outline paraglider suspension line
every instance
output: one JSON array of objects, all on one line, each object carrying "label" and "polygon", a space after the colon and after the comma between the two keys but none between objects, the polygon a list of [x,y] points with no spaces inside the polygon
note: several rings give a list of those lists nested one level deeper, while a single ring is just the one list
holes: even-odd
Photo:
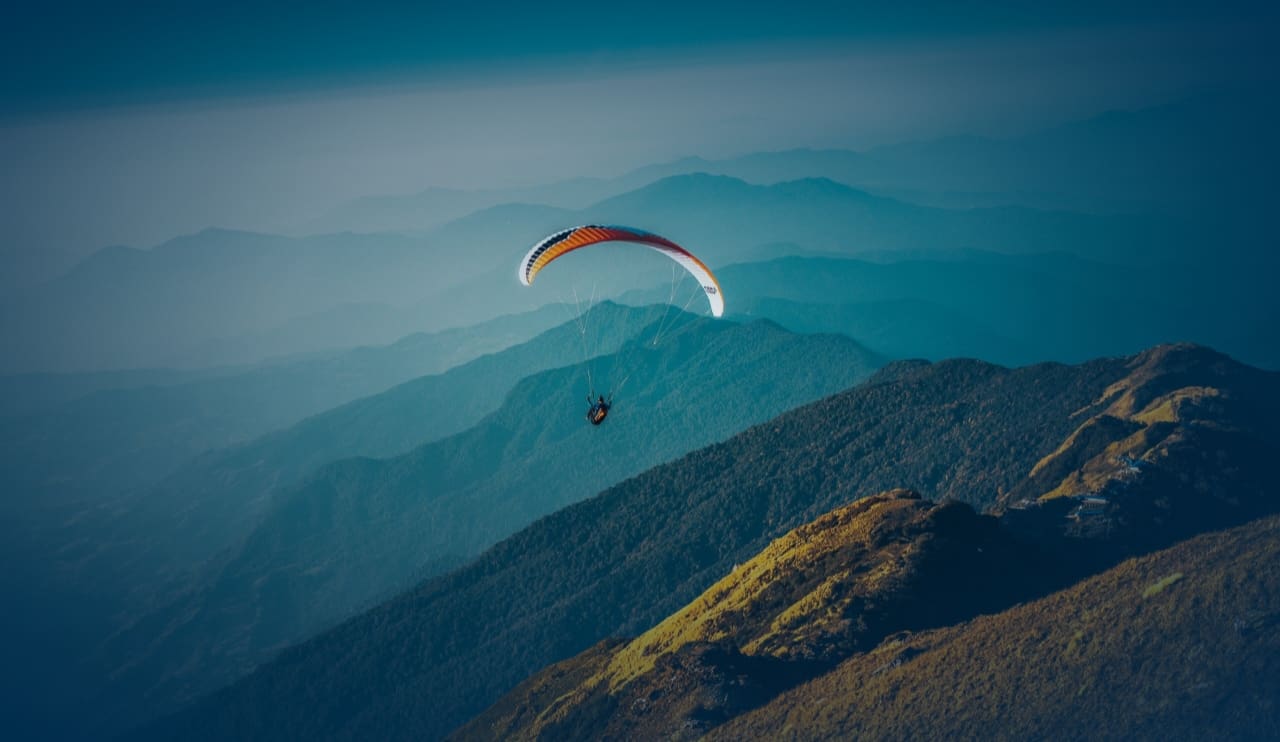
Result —
[{"label": "paraglider suspension line", "polygon": [[[699,295],[699,286],[695,280],[693,288],[677,313],[669,312],[676,301],[680,286],[684,283],[686,275],[683,271],[679,271],[673,266],[668,300],[665,305],[663,314],[658,323],[652,339],[647,343],[652,347],[656,348],[668,330],[673,327],[677,318],[688,310],[690,306]],[[631,378],[634,372],[633,364],[628,361],[622,365],[624,369],[629,369],[624,377],[615,385],[614,390],[609,398],[610,402],[614,394],[620,393],[625,385]],[[642,341],[638,340],[635,345],[639,346]],[[635,352],[636,348],[632,348],[631,353]]]},{"label": "paraglider suspension line", "polygon": [[575,306],[575,323],[579,332],[581,343],[583,365],[587,380],[589,397],[593,402],[596,397],[592,368],[588,345],[587,336],[589,317],[595,302],[595,287],[593,284],[592,293],[588,301],[586,311],[582,311],[582,303],[575,286],[573,290]]}]

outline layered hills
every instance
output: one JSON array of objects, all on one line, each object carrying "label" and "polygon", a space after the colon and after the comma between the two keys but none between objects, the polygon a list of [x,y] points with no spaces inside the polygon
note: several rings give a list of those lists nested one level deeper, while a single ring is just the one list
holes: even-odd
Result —
[{"label": "layered hills", "polygon": [[[798,332],[845,332],[891,358],[973,357],[1014,365],[1047,360],[1077,362],[1101,356],[1126,355],[1172,340],[1191,340],[1230,351],[1233,356],[1267,368],[1276,368],[1280,357],[1271,341],[1276,313],[1264,301],[1263,273],[1232,277],[1233,268],[1211,265],[1189,268],[1155,262],[1133,265],[1118,259],[1092,260],[1066,254],[1004,255],[978,251],[952,253],[932,252],[857,259],[835,256],[795,256],[728,266],[717,273],[723,282],[735,288],[733,310],[770,318]],[[1187,296],[1202,299],[1188,304]]]},{"label": "layered hills", "polygon": [[[798,336],[767,322],[737,324],[672,313],[658,345],[648,331],[613,355],[528,376],[507,393],[499,408],[468,429],[388,459],[348,458],[322,467],[268,498],[263,517],[245,539],[186,579],[189,586],[172,600],[140,617],[107,645],[108,659],[119,658],[118,683],[151,683],[151,699],[185,697],[235,678],[286,644],[296,642],[387,595],[448,568],[539,517],[665,461],[867,377],[879,361],[851,340],[838,336]],[[601,429],[584,424],[586,369],[595,366],[597,380],[621,382],[610,418]],[[649,311],[602,307],[622,324]],[[424,405],[412,405],[402,414],[421,415]]]},{"label": "layered hills", "polygon": [[[191,571],[243,540],[269,511],[274,496],[325,463],[354,456],[392,456],[464,430],[501,406],[506,394],[522,377],[583,358],[583,337],[564,307],[551,307],[533,318],[500,321],[466,332],[411,336],[390,347],[361,349],[181,383],[105,388],[59,403],[50,400],[52,411],[0,420],[10,445],[0,457],[0,472],[8,486],[0,501],[4,550],[25,568],[9,573],[9,591],[26,614],[57,615],[71,624],[60,635],[77,637],[67,650],[79,663],[89,652],[81,643],[96,641],[190,589]],[[228,446],[205,450],[216,442],[236,438],[290,409],[292,413],[421,366],[446,363],[457,353],[496,342],[547,320],[558,315],[562,324],[531,339],[439,373],[419,377],[306,418],[286,428]],[[620,344],[663,315],[661,309],[627,309],[604,303],[592,312],[591,348],[609,358]],[[51,397],[74,394],[78,384],[129,384],[130,378],[72,378],[52,389]]]},{"label": "layered hills", "polygon": [[794,240],[810,249],[848,254],[873,250],[901,250],[978,248],[1014,254],[1067,250],[1090,256],[1153,257],[1154,240],[1167,239],[1166,244],[1182,243],[1169,221],[1131,215],[1101,215],[1037,210],[1021,207],[942,209],[881,196],[825,178],[809,177],[761,186],[732,177],[696,173],[666,178],[596,204],[577,212],[584,217],[609,223],[642,217],[696,245],[718,264],[742,261],[744,247]]},{"label": "layered hills", "polygon": [[[1160,347],[1147,356],[1099,360],[1077,366],[1047,364],[1011,370],[975,361],[893,364],[865,383],[612,487],[599,496],[549,515],[488,551],[477,560],[282,654],[247,679],[150,730],[155,736],[443,736],[535,671],[611,637],[639,635],[655,626],[791,529],[865,496],[905,485],[936,502],[949,497],[985,510],[1024,482],[1039,462],[1057,451],[1085,419],[1112,404],[1116,383],[1156,391],[1147,384],[1216,387],[1224,396],[1261,407],[1275,403],[1275,374],[1253,370],[1199,346]],[[1180,476],[1202,452],[1183,451],[1159,465],[1183,490],[1207,485],[1229,496],[1218,501],[1219,522],[1241,522],[1270,507],[1257,484],[1258,467],[1222,470],[1211,483]],[[1273,433],[1224,409],[1215,426],[1234,431],[1231,445],[1265,454],[1278,448]],[[1114,546],[1094,550],[1095,541],[1076,541],[1098,560],[1080,559],[1081,571],[1097,569],[1103,559],[1119,558]],[[1184,524],[1172,524],[1136,549],[1171,543],[1185,533]],[[1037,547],[1061,565],[1056,545],[1071,537],[1064,526],[1051,530],[1053,548]],[[327,713],[317,716],[294,705],[299,698],[322,699]],[[1038,530],[1001,525],[1021,539]],[[1173,376],[1149,372],[1181,367]],[[1050,579],[1040,589],[1061,587]]]},{"label": "layered hills", "polygon": [[[1014,365],[1032,356],[1025,342],[1002,336],[979,320],[966,316],[965,311],[946,305],[933,298],[891,298],[843,303],[840,296],[810,297],[810,301],[783,299],[763,295],[741,303],[739,314],[754,317],[766,317],[796,332],[836,332],[859,338],[864,344],[891,358],[922,358],[932,360],[961,357],[979,358],[1000,364]],[[835,299],[830,304],[814,299]]]},{"label": "layered hills", "polygon": [[[308,227],[312,232],[424,230],[485,207],[516,201],[577,209],[601,198],[622,194],[665,177],[691,173],[725,175],[762,185],[816,176],[921,203],[961,207],[1017,204],[1042,208],[1102,211],[1200,208],[1209,199],[1256,198],[1267,155],[1261,158],[1253,145],[1276,115],[1269,101],[1222,95],[1206,96],[1134,111],[1111,111],[1094,117],[1008,139],[964,136],[900,143],[862,151],[798,149],[754,153],[728,159],[684,158],[641,168],[612,179],[581,178],[530,188],[467,191],[433,188],[412,195],[367,197],[341,206]],[[1249,172],[1245,179],[1222,178],[1227,170]]]},{"label": "layered hills", "polygon": [[0,378],[0,410],[0,436],[8,443],[0,453],[0,476],[16,491],[47,504],[78,497],[101,502],[128,489],[149,486],[195,456],[246,441],[352,401],[377,394],[414,378],[437,375],[472,360],[520,344],[567,319],[565,307],[549,306],[536,312],[504,317],[474,327],[410,335],[390,345],[363,347],[311,357],[283,359],[251,366],[185,373],[161,371],[107,374],[34,375]]},{"label": "layered hills", "polygon": [[[507,202],[476,211],[415,236],[344,233],[297,238],[217,230],[177,238],[149,250],[106,248],[38,289],[3,298],[0,335],[12,349],[0,372],[96,370],[162,365],[190,366],[250,362],[272,355],[329,350],[354,345],[353,337],[387,342],[414,330],[442,330],[446,322],[467,324],[566,298],[562,275],[547,275],[545,287],[533,292],[511,290],[511,266],[526,245],[570,223],[662,224],[662,232],[695,250],[712,268],[778,255],[771,246],[789,242],[803,251],[857,252],[976,248],[1021,254],[1074,249],[1095,257],[1165,259],[1184,253],[1190,240],[1185,230],[1164,217],[1049,212],[1021,207],[944,209],[878,196],[828,179],[808,177],[760,186],[727,176],[688,173],[664,178],[574,210]],[[613,263],[591,264],[591,277],[606,293],[638,286],[628,280],[655,264],[620,251]]]},{"label": "layered hills", "polygon": [[[101,370],[162,365],[206,365],[257,360],[205,352],[207,343],[265,330],[336,306],[375,302],[410,305],[426,290],[441,288],[441,277],[433,264],[438,258],[417,239],[394,235],[329,235],[295,239],[269,235],[213,229],[173,239],[149,250],[120,247],[105,248],[76,265],[72,270],[34,289],[4,297],[0,317],[0,333],[9,349],[0,372]],[[299,343],[275,348],[272,356],[356,346],[349,338],[333,343],[333,332],[319,344]],[[401,333],[381,339],[388,342],[413,330],[401,328]]]},{"label": "layered hills", "polygon": [[166,560],[199,561],[230,545],[261,518],[276,492],[295,485],[316,468],[340,459],[355,457],[385,458],[400,455],[420,445],[460,433],[501,407],[513,387],[526,376],[584,360],[584,347],[606,359],[592,362],[603,366],[617,349],[667,314],[664,307],[627,308],[603,302],[590,311],[587,338],[577,320],[567,320],[526,341],[453,367],[442,373],[417,377],[386,390],[315,414],[288,427],[236,445],[212,450],[192,459],[130,502],[122,517],[144,531],[177,534],[171,542],[153,535]]}]

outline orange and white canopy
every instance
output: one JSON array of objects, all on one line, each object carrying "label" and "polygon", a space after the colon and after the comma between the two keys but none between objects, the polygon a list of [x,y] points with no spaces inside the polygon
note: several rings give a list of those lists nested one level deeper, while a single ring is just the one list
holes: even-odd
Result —
[{"label": "orange and white canopy", "polygon": [[607,242],[619,242],[640,244],[662,253],[679,264],[698,281],[708,298],[713,317],[723,316],[724,300],[718,281],[705,264],[684,248],[656,234],[628,227],[616,226],[584,225],[560,231],[541,240],[532,247],[520,263],[518,276],[522,284],[529,286],[540,271],[552,261],[574,250]]}]

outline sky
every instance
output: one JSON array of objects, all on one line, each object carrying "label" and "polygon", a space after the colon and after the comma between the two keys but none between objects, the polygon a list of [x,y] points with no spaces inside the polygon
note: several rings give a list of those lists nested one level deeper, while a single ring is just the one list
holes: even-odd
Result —
[{"label": "sky", "polygon": [[0,232],[8,249],[56,249],[84,253],[112,243],[145,247],[210,226],[286,231],[349,199],[372,194],[411,193],[430,186],[473,188],[534,184],[583,175],[606,176],[689,155],[713,158],[799,147],[856,148],[957,134],[1009,136],[1110,110],[1157,105],[1225,85],[1255,87],[1275,84],[1268,51],[1272,13],[1250,3],[1182,4],[1173,12],[1152,3],[893,3],[682,3],[659,1],[642,4],[426,3],[214,3],[48,4],[22,10],[0,33],[0,202]]}]

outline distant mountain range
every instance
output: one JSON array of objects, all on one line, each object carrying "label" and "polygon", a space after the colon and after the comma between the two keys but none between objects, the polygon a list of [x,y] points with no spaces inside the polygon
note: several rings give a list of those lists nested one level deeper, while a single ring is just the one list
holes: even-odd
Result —
[{"label": "distant mountain range", "polygon": [[[890,358],[921,358],[931,360],[960,357],[980,358],[1001,364],[1016,365],[1034,356],[1024,343],[1002,336],[979,321],[965,316],[962,311],[931,300],[907,298],[841,303],[806,302],[775,298],[766,295],[737,302],[741,316],[768,318],[795,332],[835,332],[858,338],[869,347]],[[839,300],[845,296],[815,297]]]},{"label": "distant mountain range", "polygon": [[[422,241],[392,235],[328,236],[299,239],[221,230],[207,230],[196,235],[177,238],[148,251],[115,246],[97,252],[57,279],[0,301],[0,335],[11,352],[6,354],[0,372],[83,371],[166,365],[216,365],[229,359],[192,356],[210,341],[257,332],[339,305],[376,301],[407,304],[442,285],[442,279]],[[305,347],[294,344],[275,349],[274,355],[342,348],[342,344]],[[233,363],[259,359],[236,357]]]},{"label": "distant mountain range", "polygon": [[[1077,508],[1084,500],[1046,490],[1043,506],[1010,508],[998,526],[957,505],[941,511],[907,497],[888,530],[866,542],[886,556],[931,545],[937,528],[956,526],[962,544],[995,527],[989,546],[1012,539],[1035,548],[1025,565],[1048,564],[1030,581],[1011,577],[995,600],[1009,606],[1028,590],[1044,595],[1124,557],[1169,545],[1193,532],[1240,523],[1275,510],[1266,469],[1280,447],[1274,426],[1263,422],[1277,407],[1276,374],[1258,371],[1196,346],[1164,346],[1138,356],[1070,366],[1046,364],[1011,371],[975,361],[893,364],[864,385],[801,409],[616,486],[597,497],[557,512],[492,548],[476,561],[292,649],[231,688],[148,730],[147,738],[268,738],[283,734],[323,737],[442,737],[535,671],[612,636],[637,635],[655,626],[792,529],[866,495],[905,485],[935,500],[953,497],[980,509],[997,506],[1011,495],[1045,489],[1028,482],[1071,480],[1071,473],[1038,462],[1058,460],[1090,416],[1128,410],[1161,431],[1155,448],[1124,448],[1135,427],[1090,426],[1090,450],[1142,456],[1130,499],[1102,494],[1107,503],[1086,530],[1056,511],[1055,499]],[[823,601],[842,595],[846,623],[818,624],[812,650],[798,650],[788,683],[802,681],[846,652],[867,650],[850,632],[873,623],[865,602],[849,601],[839,573],[805,572],[794,589],[815,586],[803,615],[819,615]],[[916,580],[910,561],[864,589],[903,589],[902,599],[949,609],[936,603],[957,587],[951,579]],[[775,660],[753,660],[740,641],[731,652],[696,649],[706,678],[751,674]],[[728,705],[688,715],[664,701],[663,706],[692,731],[713,727],[745,709],[731,692]],[[581,730],[602,731],[611,720],[570,699],[560,715]],[[1130,540],[1124,525],[1154,507],[1164,514],[1146,522],[1144,539]],[[752,686],[749,706],[762,704],[783,688]],[[895,619],[886,618],[865,642],[893,635]],[[1204,454],[1220,448],[1232,463],[1218,468]],[[544,707],[529,705],[519,723],[533,723]],[[595,664],[622,644],[594,649]],[[977,593],[973,611],[993,608]],[[772,646],[798,646],[783,633]],[[893,546],[897,527],[907,540]],[[996,559],[999,569],[1018,567]]]},{"label": "distant mountain range", "polygon": [[[178,365],[188,367],[249,363],[273,356],[387,343],[408,333],[466,325],[568,298],[568,277],[551,273],[537,293],[512,290],[510,263],[535,239],[570,224],[603,221],[646,226],[691,247],[715,267],[789,254],[890,252],[975,248],[1020,254],[1063,251],[1140,272],[1172,263],[1213,270],[1199,288],[1225,289],[1274,319],[1275,302],[1251,277],[1275,268],[1276,260],[1256,236],[1265,232],[1270,175],[1279,159],[1268,132],[1277,118],[1274,102],[1209,96],[1136,112],[1117,112],[1007,140],[961,137],[883,147],[865,152],[807,150],[755,153],[725,160],[691,158],[645,167],[615,179],[579,179],[535,187],[472,192],[431,189],[418,196],[362,199],[297,238],[216,230],[180,237],[147,251],[116,246],[100,251],[57,277],[0,295],[0,339],[9,351],[0,360],[0,373],[104,370]],[[609,294],[654,283],[644,261],[581,262],[580,286]]]},{"label": "distant mountain range", "polygon": [[800,149],[755,153],[718,160],[690,157],[639,168],[616,178],[582,178],[532,187],[466,191],[433,187],[412,195],[365,197],[343,205],[299,231],[313,233],[348,231],[426,231],[467,214],[504,203],[538,204],[566,209],[581,209],[603,198],[620,195],[668,177],[698,173],[729,176],[762,186],[808,178],[824,178],[918,204],[950,208],[1021,206],[1053,210],[1114,211],[1199,209],[1228,195],[1212,184],[1228,184],[1231,201],[1256,200],[1266,170],[1262,163],[1275,161],[1274,147],[1261,159],[1255,147],[1269,139],[1262,134],[1277,116],[1273,104],[1222,95],[1200,97],[1138,111],[1118,111],[1008,139],[961,136],[883,146],[865,151]]},{"label": "distant mountain range", "polygon": [[1090,256],[1152,256],[1182,241],[1168,222],[1140,216],[1098,215],[1009,207],[958,210],[928,207],[880,196],[824,178],[808,178],[759,187],[728,176],[697,174],[669,178],[588,207],[583,213],[594,221],[611,222],[642,218],[697,247],[715,266],[753,258],[742,250],[756,245],[792,241],[810,249],[848,254],[868,251],[977,248],[1012,253],[1069,251]]},{"label": "distant mountain range", "polygon": [[[730,315],[768,318],[798,332],[841,332],[892,358],[971,357],[1013,365],[1049,360],[1076,362],[1102,355],[1128,355],[1161,342],[1188,340],[1228,347],[1235,356],[1266,368],[1280,368],[1280,353],[1269,339],[1276,319],[1265,304],[1261,275],[1229,277],[1220,267],[1209,265],[1194,269],[1160,264],[1134,265],[1087,260],[1069,254],[1009,255],[979,251],[924,251],[888,259],[878,255],[860,259],[831,256],[796,256],[726,266],[716,272],[725,288]],[[625,293],[621,300],[640,303],[667,300],[665,288]]]},{"label": "distant mountain range", "polygon": [[[941,258],[883,262],[829,258],[783,258],[772,261],[729,266],[720,271],[723,282],[736,290],[735,312],[768,317],[798,331],[838,331],[858,337],[891,358],[974,357],[1017,365],[1042,360],[1078,361],[1099,355],[1119,355],[1142,348],[1141,340],[1161,339],[1159,311],[1149,311],[1139,298],[1113,291],[1115,266],[1080,262],[1076,271],[1062,270],[1059,256],[988,260],[975,256],[959,262]],[[1116,323],[1110,318],[1117,316],[1133,317],[1134,322]]]},{"label": "distant mountain range", "polygon": [[604,296],[661,282],[669,266],[644,250],[610,250],[608,255],[575,255],[563,269],[551,271],[531,290],[512,280],[513,263],[531,242],[568,224],[601,223],[643,224],[686,245],[712,266],[777,257],[780,249],[842,253],[977,249],[1017,253],[1064,251],[1118,261],[1182,260],[1202,249],[1203,240],[1167,217],[1049,212],[1020,207],[956,210],[926,207],[873,195],[829,180],[812,178],[762,186],[723,176],[693,174],[674,176],[576,210],[516,204],[499,205],[450,222],[420,236],[338,234],[297,239],[213,230],[175,240],[148,251],[115,248],[104,250],[40,289],[0,301],[0,337],[15,351],[5,357],[4,371],[94,370],[165,365],[193,366],[251,362],[263,356],[339,349],[355,343],[384,342],[406,332],[466,325],[591,293]]},{"label": "distant mountain range", "polygon": [[191,457],[253,438],[350,401],[378,393],[414,377],[438,373],[473,358],[517,344],[566,319],[570,310],[560,306],[549,306],[535,312],[501,318],[470,328],[411,335],[389,346],[361,348],[314,357],[270,362],[247,368],[230,368],[188,373],[158,371],[0,377],[0,399],[17,414],[0,415],[0,436],[8,443],[0,455],[0,473],[15,493],[50,504],[76,498],[101,502],[132,488],[150,486]]},{"label": "distant mountain range", "polygon": [[[512,245],[525,246],[565,225],[592,223],[646,225],[692,249],[713,268],[800,253],[907,255],[928,251],[938,254],[974,249],[1023,254],[1059,251],[1113,260],[1174,260],[1188,253],[1190,236],[1168,219],[1133,215],[1101,215],[1042,211],[1019,207],[957,210],[926,207],[878,196],[824,178],[808,178],[762,186],[725,176],[697,173],[670,177],[576,210],[517,204],[497,205],[437,228],[423,236],[453,262],[478,261],[494,271],[509,273]],[[484,291],[479,283],[470,293],[509,310],[531,296],[563,298],[576,279],[579,286],[608,294],[637,287],[636,275],[653,275],[667,266],[643,251],[610,250],[606,260],[598,250],[575,254],[563,269],[546,272],[532,290],[522,292]],[[467,312],[469,302],[459,296],[454,307]]]}]

